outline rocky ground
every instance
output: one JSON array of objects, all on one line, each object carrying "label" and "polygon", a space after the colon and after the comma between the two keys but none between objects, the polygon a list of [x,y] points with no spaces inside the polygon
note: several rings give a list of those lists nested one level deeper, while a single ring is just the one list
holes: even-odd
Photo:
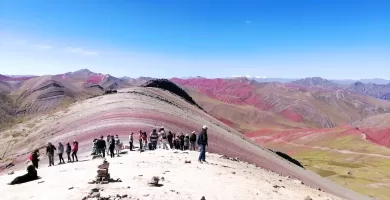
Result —
[{"label": "rocky ground", "polygon": [[[99,158],[93,159],[89,156],[81,156],[81,162],[55,166],[50,168],[45,165],[39,168],[38,175],[43,178],[24,184],[11,186],[6,184],[16,177],[26,172],[17,170],[13,175],[6,175],[0,176],[0,188],[3,200],[19,200],[32,199],[43,200],[50,199],[63,200],[102,199],[132,199],[153,200],[157,199],[196,200],[202,199],[213,200],[218,199],[229,200],[248,199],[277,200],[311,200],[339,200],[339,198],[302,184],[299,180],[285,177],[244,162],[232,160],[216,154],[207,154],[208,163],[201,164],[197,162],[198,152],[185,152],[157,150],[140,153],[138,151],[132,152],[126,152],[120,157],[106,159],[110,163],[109,170],[112,179],[121,181],[104,184],[88,184],[96,177],[97,167],[103,160]],[[157,185],[149,184],[154,175],[160,179]]]}]

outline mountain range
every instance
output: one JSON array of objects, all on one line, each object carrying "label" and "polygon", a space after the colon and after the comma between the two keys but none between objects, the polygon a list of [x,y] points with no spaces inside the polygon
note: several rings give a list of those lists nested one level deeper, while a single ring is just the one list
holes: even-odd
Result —
[{"label": "mountain range", "polygon": [[[239,152],[241,147],[237,146],[225,134],[226,130],[235,132],[264,147],[288,154],[301,162],[304,167],[318,174],[353,190],[381,198],[390,194],[383,191],[390,173],[387,168],[390,157],[390,100],[390,84],[381,84],[357,82],[350,84],[341,84],[336,81],[315,77],[286,81],[277,81],[271,78],[267,83],[264,78],[242,77],[209,79],[202,77],[174,78],[167,80],[156,80],[152,77],[141,77],[137,78],[123,77],[119,78],[106,74],[96,73],[86,69],[62,74],[40,76],[10,76],[0,75],[0,123],[4,138],[12,138],[17,142],[12,151],[14,156],[26,151],[25,142],[36,140],[41,145],[55,133],[62,138],[66,135],[79,134],[81,130],[88,131],[79,136],[83,141],[106,132],[117,131],[122,135],[133,125],[123,126],[118,122],[128,120],[138,129],[140,124],[149,123],[157,124],[163,121],[180,130],[179,122],[188,128],[182,131],[191,131],[196,116],[207,114],[206,120],[218,125],[214,130],[222,131],[221,124],[225,127],[223,134],[211,136],[216,140],[212,151],[219,153],[229,145],[234,147],[234,152]],[[52,123],[66,124],[59,128],[46,123],[45,128],[29,129],[43,120],[40,116],[50,119],[54,116]],[[168,111],[159,107],[158,102],[168,103],[171,114],[167,115]],[[112,127],[99,126],[106,118],[112,120]],[[118,95],[105,95],[107,91],[119,90]],[[165,114],[153,114],[153,110],[159,110]],[[98,128],[94,130],[87,128],[92,124]],[[196,106],[188,107],[182,100]],[[40,130],[45,130],[45,135],[39,135]],[[55,120],[62,120],[63,116],[68,116],[64,122]],[[231,155],[246,157],[246,155],[234,154]],[[101,105],[95,108],[92,104]],[[285,173],[282,169],[277,173]],[[151,106],[152,110],[144,109]]]}]

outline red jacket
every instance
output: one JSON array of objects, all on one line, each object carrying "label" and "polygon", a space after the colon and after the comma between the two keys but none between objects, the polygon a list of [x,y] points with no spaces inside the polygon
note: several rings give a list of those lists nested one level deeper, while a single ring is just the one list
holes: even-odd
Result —
[{"label": "red jacket", "polygon": [[73,151],[78,151],[78,142],[76,141],[74,142],[73,143]]}]

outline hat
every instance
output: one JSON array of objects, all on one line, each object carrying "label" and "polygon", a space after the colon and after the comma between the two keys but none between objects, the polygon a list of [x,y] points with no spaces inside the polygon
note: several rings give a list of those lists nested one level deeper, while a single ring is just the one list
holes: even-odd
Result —
[{"label": "hat", "polygon": [[195,133],[195,131],[192,131],[192,133]]},{"label": "hat", "polygon": [[203,129],[207,129],[209,128],[205,125],[204,124]]},{"label": "hat", "polygon": [[164,129],[164,126],[161,126],[161,129]]}]

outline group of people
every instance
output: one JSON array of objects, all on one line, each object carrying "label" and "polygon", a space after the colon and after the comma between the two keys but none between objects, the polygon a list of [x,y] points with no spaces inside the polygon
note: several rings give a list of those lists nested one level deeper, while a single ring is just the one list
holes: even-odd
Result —
[{"label": "group of people", "polygon": [[105,157],[105,154],[110,155],[111,158],[115,157],[115,152],[119,158],[121,151],[122,147],[123,149],[123,144],[120,140],[117,134],[116,137],[108,135],[105,141],[103,136],[100,137],[100,139],[96,139],[96,138],[93,140],[94,144],[92,155],[99,155],[99,154]]},{"label": "group of people", "polygon": [[[68,162],[77,162],[78,160],[77,154],[78,150],[78,143],[75,139],[73,143],[73,149],[69,143],[66,144],[66,149],[65,149],[63,144],[59,141],[57,148],[50,142],[47,144],[46,149],[46,153],[49,159],[49,167],[55,165],[54,162],[55,154],[56,150],[60,161],[58,164],[65,164],[65,162],[63,156],[64,152],[67,154]],[[39,153],[39,149],[35,149],[29,156],[29,160],[36,169],[38,169],[38,164],[40,160],[39,158],[40,154]]]},{"label": "group of people", "polygon": [[[208,146],[208,141],[207,132],[208,126],[203,126],[201,132],[197,135],[195,131],[192,132],[190,136],[189,134],[184,135],[183,133],[177,134],[173,133],[170,131],[166,132],[163,126],[158,131],[155,129],[147,136],[146,132],[140,130],[138,137],[139,143],[139,151],[141,152],[147,149],[151,150],[155,150],[157,147],[168,150],[170,149],[183,150],[181,151],[188,150],[196,150],[196,145],[199,145],[200,151],[199,162],[205,162],[205,156],[206,146]],[[129,139],[130,151],[133,151],[134,143],[133,133],[130,133]]]}]

